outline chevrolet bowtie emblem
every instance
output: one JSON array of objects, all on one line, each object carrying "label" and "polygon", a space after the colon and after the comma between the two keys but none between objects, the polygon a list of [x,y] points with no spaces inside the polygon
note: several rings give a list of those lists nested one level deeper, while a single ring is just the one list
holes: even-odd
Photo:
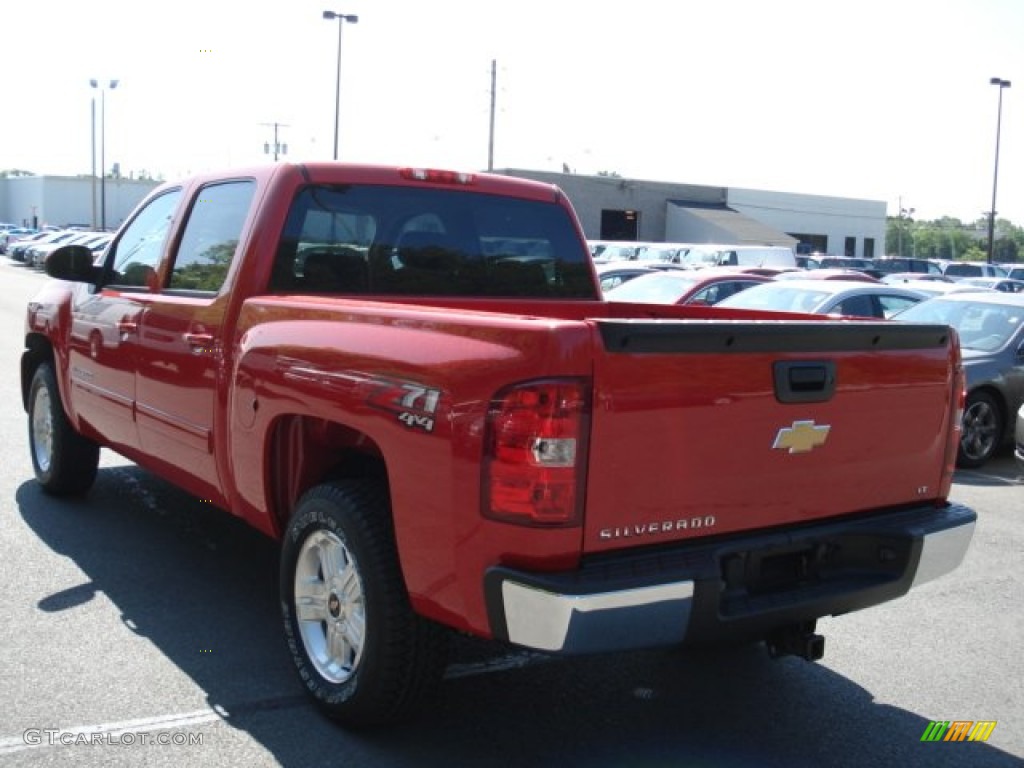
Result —
[{"label": "chevrolet bowtie emblem", "polygon": [[786,449],[789,454],[809,452],[814,448],[824,444],[830,431],[830,425],[816,426],[813,420],[794,421],[791,427],[783,428],[778,431],[772,449]]}]

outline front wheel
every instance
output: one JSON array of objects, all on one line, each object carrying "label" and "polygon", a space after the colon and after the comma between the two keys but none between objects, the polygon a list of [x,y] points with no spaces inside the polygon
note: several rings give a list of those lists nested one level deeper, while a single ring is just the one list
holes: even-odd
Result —
[{"label": "front wheel", "polygon": [[961,468],[978,468],[989,460],[1001,443],[1004,432],[1004,422],[1000,408],[994,397],[986,392],[975,392],[968,396],[962,420],[962,429],[957,464]]},{"label": "front wheel", "polygon": [[444,670],[446,636],[441,628],[412,613],[396,555],[386,489],[379,481],[351,480],[314,487],[301,498],[287,529],[282,547],[280,579],[281,604],[287,642],[300,676],[308,692],[328,716],[347,725],[374,725],[398,720],[412,711],[437,684]]},{"label": "front wheel", "polygon": [[63,408],[54,372],[50,363],[44,362],[36,368],[30,388],[28,422],[30,450],[35,477],[46,493],[59,496],[85,493],[92,485],[96,476],[99,459],[99,446],[76,432],[68,420]]}]

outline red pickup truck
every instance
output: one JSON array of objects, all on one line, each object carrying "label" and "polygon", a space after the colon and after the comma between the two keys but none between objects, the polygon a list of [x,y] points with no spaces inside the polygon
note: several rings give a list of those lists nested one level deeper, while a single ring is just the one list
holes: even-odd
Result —
[{"label": "red pickup truck", "polygon": [[493,175],[324,163],[234,171],[163,185],[141,204],[119,231],[101,264],[84,248],[69,245],[48,258],[50,281],[28,307],[22,385],[36,479],[51,494],[83,493],[96,477],[99,447],[105,445],[281,541],[280,594],[287,644],[307,690],[329,715],[348,724],[382,723],[408,712],[441,678],[450,629],[559,655],[726,641],[766,641],[772,655],[822,656],[815,619],[879,604],[958,567],[973,534],[975,512],[946,500],[952,484],[964,383],[955,333],[945,326],[827,320],[692,307],[629,305],[602,301],[580,225],[567,198],[554,186]]}]

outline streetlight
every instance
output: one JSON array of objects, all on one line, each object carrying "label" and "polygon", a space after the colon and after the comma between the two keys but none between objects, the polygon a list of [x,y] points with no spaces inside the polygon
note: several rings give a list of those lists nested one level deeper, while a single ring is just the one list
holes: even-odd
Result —
[{"label": "streetlight", "polygon": [[[97,79],[90,79],[90,87],[99,89],[101,97],[100,123],[101,127],[100,136],[100,229],[106,232],[106,214],[105,181],[106,170],[105,161],[105,94],[107,89],[114,90],[120,81],[113,79],[109,80],[109,86],[102,84]],[[95,151],[94,149],[93,170],[93,176],[95,179]]]},{"label": "streetlight", "polygon": [[992,264],[994,253],[994,230],[996,211],[996,197],[998,174],[1001,121],[1002,97],[1003,89],[1011,87],[1011,82],[997,77],[990,78],[990,84],[998,86],[999,90],[997,122],[994,175],[991,210],[989,214],[988,235],[987,262]]},{"label": "streetlight", "polygon": [[327,10],[323,12],[323,18],[327,20],[338,19],[338,41],[337,60],[336,83],[336,99],[334,133],[334,149],[333,160],[338,161],[338,141],[339,129],[340,95],[341,57],[342,31],[344,22],[348,22],[353,24],[358,22],[358,15],[347,15]]},{"label": "streetlight", "polygon": [[[91,227],[94,231],[97,226],[97,201],[96,178],[96,125],[95,94],[91,98],[91,211]],[[96,83],[93,79],[90,83]]]}]

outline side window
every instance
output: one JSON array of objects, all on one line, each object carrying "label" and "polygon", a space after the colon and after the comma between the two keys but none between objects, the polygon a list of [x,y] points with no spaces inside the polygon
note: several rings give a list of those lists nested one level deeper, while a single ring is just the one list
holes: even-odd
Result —
[{"label": "side window", "polygon": [[181,189],[170,191],[151,201],[139,212],[127,227],[117,243],[114,258],[112,284],[120,286],[131,286],[155,289],[158,271],[173,216],[181,196]]},{"label": "side window", "polygon": [[880,314],[870,296],[853,296],[841,302],[833,309],[831,313],[848,316],[867,317],[880,317]]},{"label": "side window", "polygon": [[917,300],[901,296],[883,295],[879,295],[878,299],[882,309],[883,317],[888,318],[895,314],[916,304]]},{"label": "side window", "polygon": [[172,289],[216,292],[221,288],[237,247],[256,187],[255,182],[246,180],[214,184],[200,190],[190,212],[176,256],[168,287]]}]

